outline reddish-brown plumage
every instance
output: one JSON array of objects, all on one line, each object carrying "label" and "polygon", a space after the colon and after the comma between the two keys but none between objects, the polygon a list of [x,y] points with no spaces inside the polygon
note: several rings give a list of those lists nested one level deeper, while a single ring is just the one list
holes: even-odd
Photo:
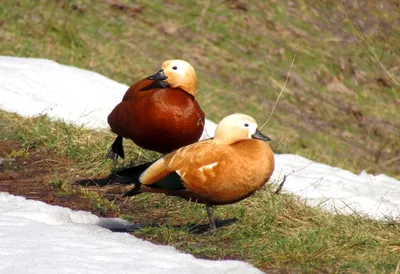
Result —
[{"label": "reddish-brown plumage", "polygon": [[122,102],[117,105],[107,118],[112,131],[118,135],[115,141],[112,145],[107,153],[106,157],[117,160],[117,156],[124,158],[122,142],[122,138],[126,138],[130,139],[140,147],[162,153],[166,153],[171,151],[198,141],[204,129],[205,116],[198,103],[195,99],[197,84],[196,74],[192,66],[187,62],[180,60],[170,60],[163,63],[161,70],[157,73],[136,83],[129,88],[123,97]]},{"label": "reddish-brown plumage", "polygon": [[151,84],[151,80],[143,79],[129,88],[124,97],[122,102],[115,107],[108,117],[108,122],[112,131],[120,136],[133,140],[136,144],[146,149],[164,153],[168,152],[198,141],[203,131],[205,116],[198,103],[193,96],[179,88],[159,88],[142,91],[140,90]]}]

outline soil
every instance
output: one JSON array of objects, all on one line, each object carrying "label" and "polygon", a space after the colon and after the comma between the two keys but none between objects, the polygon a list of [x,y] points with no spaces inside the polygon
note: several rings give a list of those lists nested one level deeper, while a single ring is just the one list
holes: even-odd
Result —
[{"label": "soil", "polygon": [[[84,197],[80,194],[75,192],[69,193],[51,186],[50,182],[53,177],[57,175],[68,175],[70,163],[63,159],[62,160],[35,149],[31,149],[27,155],[23,157],[7,158],[11,151],[16,151],[21,149],[21,145],[18,141],[12,140],[0,141],[0,191],[9,193],[15,195],[19,195],[29,199],[39,200],[52,205],[57,205],[67,207],[76,210],[82,210],[89,211],[99,216],[105,216],[104,212],[94,209],[90,200]],[[109,216],[115,216],[115,212],[109,212]]]}]

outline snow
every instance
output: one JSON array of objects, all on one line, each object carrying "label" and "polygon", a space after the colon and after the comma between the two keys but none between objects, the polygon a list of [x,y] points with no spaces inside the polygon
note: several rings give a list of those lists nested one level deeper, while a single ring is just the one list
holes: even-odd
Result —
[{"label": "snow", "polygon": [[72,210],[57,206],[51,206],[39,201],[29,200],[2,192],[0,198],[0,273],[39,273],[43,274],[64,273],[239,273],[263,273],[247,263],[236,261],[216,261],[197,259],[191,255],[178,252],[174,247],[157,245],[132,236],[126,233],[115,233],[100,226],[107,226],[111,223],[113,227],[127,225],[123,220],[100,218],[88,212]]},{"label": "snow", "polygon": [[[258,270],[246,263],[235,261],[211,261],[196,259],[190,255],[181,253],[172,247],[155,245],[127,234],[113,233],[106,228],[119,227],[129,225],[121,219],[101,219],[89,213],[49,205],[0,192],[0,273],[103,273],[111,271],[117,273],[257,273]],[[0,56],[0,108],[26,116],[32,116],[45,113],[52,117],[95,129],[108,128],[106,117],[115,105],[119,103],[128,86],[116,82],[97,73],[59,64],[49,60]],[[276,183],[281,181],[284,175],[288,175],[282,190],[298,195],[307,203],[331,211],[365,214],[373,218],[381,219],[388,217],[400,220],[400,181],[385,175],[374,176],[363,172],[357,175],[345,170],[315,162],[297,155],[275,154],[276,168],[271,180]],[[207,119],[203,138],[213,135],[216,125]]]},{"label": "snow", "polygon": [[334,212],[351,213],[356,212],[373,218],[380,219],[390,218],[400,220],[400,181],[383,174],[375,176],[367,173],[363,171],[358,175],[337,167],[333,167],[320,163],[314,162],[308,159],[297,155],[284,154],[276,155],[275,156],[275,171],[271,180],[277,182],[282,182],[284,174],[288,175],[283,188],[286,191],[297,195],[304,199],[309,205],[317,205],[324,209]]}]

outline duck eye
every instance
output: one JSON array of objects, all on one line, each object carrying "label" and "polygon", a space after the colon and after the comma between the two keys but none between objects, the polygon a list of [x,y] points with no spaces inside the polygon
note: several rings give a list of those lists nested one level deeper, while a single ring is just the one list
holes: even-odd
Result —
[{"label": "duck eye", "polygon": [[245,123],[244,126],[247,127],[250,125],[247,123]]},{"label": "duck eye", "polygon": [[177,70],[177,66],[173,66],[172,68],[173,70]]}]

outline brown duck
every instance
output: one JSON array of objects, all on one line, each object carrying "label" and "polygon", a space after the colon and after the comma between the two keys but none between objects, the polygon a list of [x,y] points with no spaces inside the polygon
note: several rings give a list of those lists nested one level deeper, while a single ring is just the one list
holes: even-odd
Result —
[{"label": "brown duck", "polygon": [[166,153],[198,141],[203,131],[204,127],[205,115],[195,98],[196,94],[197,82],[196,74],[194,69],[188,62],[181,60],[170,60],[163,63],[161,69],[157,73],[139,81],[130,87],[125,94],[122,100],[108,116],[108,122],[113,132],[118,135],[114,142],[106,154],[106,158],[112,158],[116,163],[118,156],[124,159],[124,152],[122,142],[123,138],[131,139],[136,144],[145,149],[156,151],[162,153]]}]

